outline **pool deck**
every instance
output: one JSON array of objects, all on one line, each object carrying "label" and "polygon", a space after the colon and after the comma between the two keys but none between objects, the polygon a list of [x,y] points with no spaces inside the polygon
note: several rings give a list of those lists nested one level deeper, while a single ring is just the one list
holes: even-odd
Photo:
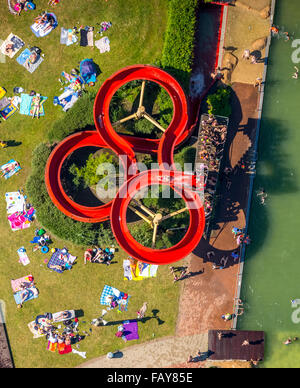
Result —
[{"label": "pool deck", "polygon": [[[215,329],[230,329],[232,322],[224,322],[221,318],[222,314],[233,312],[234,301],[236,286],[236,280],[239,270],[239,263],[231,258],[231,253],[238,247],[231,231],[234,226],[241,228],[246,227],[246,213],[248,202],[248,192],[250,177],[246,171],[236,166],[229,191],[225,184],[220,187],[220,199],[215,222],[216,226],[209,240],[202,239],[196,250],[189,256],[188,265],[190,276],[185,279],[181,295],[178,322],[176,332],[177,336],[183,336],[206,332]],[[252,85],[237,83],[232,86],[235,93],[233,111],[228,130],[228,139],[224,155],[227,166],[231,166],[233,160],[235,161],[240,154],[240,147],[244,147],[246,137],[248,142],[252,143],[255,139],[257,123],[257,110],[258,92]],[[228,258],[225,269],[212,269],[213,264],[220,265],[224,256]],[[210,251],[214,251],[214,258],[208,259],[205,255]]]}]

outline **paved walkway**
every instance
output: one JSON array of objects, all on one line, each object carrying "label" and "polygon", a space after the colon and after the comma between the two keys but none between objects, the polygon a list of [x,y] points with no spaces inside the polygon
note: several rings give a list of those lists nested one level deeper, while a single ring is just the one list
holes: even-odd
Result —
[{"label": "paved walkway", "polygon": [[[122,358],[109,359],[105,356],[92,360],[81,365],[77,368],[158,368],[162,368],[172,364],[183,363],[187,360],[189,355],[196,355],[199,351],[205,353],[208,351],[208,334],[200,334],[191,336],[176,338],[178,337],[166,337],[162,339],[154,340],[149,342],[124,349]],[[203,359],[206,358],[204,354]]]}]

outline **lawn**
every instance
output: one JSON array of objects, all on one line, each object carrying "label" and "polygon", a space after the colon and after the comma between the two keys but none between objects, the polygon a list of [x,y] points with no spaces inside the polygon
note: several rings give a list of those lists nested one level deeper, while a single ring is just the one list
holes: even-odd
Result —
[{"label": "lawn", "polygon": [[[79,247],[52,237],[56,247],[68,246],[71,253],[78,256],[77,264],[72,270],[60,275],[49,270],[44,262],[45,258],[49,259],[50,255],[43,255],[39,252],[32,253],[29,241],[33,238],[34,229],[39,226],[37,220],[31,228],[24,231],[12,232],[7,222],[4,197],[5,193],[24,188],[31,167],[32,151],[44,139],[53,121],[63,116],[61,109],[52,104],[53,97],[61,93],[58,79],[63,69],[67,72],[78,65],[79,61],[85,58],[93,58],[100,68],[102,72],[96,85],[97,90],[106,78],[122,67],[138,63],[153,64],[161,55],[167,20],[167,1],[163,0],[86,0],[82,3],[75,0],[63,0],[54,10],[60,25],[49,36],[39,39],[34,36],[30,29],[34,16],[47,8],[48,0],[38,0],[36,11],[24,12],[20,17],[9,14],[7,6],[3,6],[0,11],[1,29],[1,37],[2,41],[12,32],[22,38],[27,45],[40,47],[45,55],[45,60],[32,75],[16,62],[16,57],[12,59],[7,58],[6,63],[0,65],[0,81],[10,97],[14,87],[21,86],[27,91],[34,90],[49,98],[45,104],[46,117],[33,120],[17,113],[6,122],[2,121],[0,127],[0,139],[20,142],[19,146],[0,150],[0,165],[13,158],[19,161],[22,167],[21,172],[7,181],[2,180],[0,188],[0,285],[0,299],[5,302],[8,334],[16,367],[74,367],[84,360],[76,355],[61,356],[47,352],[45,339],[33,339],[26,325],[38,315],[47,312],[54,312],[66,309],[84,310],[84,317],[80,319],[80,330],[88,330],[90,321],[100,315],[102,307],[99,303],[100,294],[105,284],[111,285],[131,295],[128,312],[124,313],[110,312],[106,320],[117,321],[136,317],[136,311],[147,300],[149,319],[139,325],[140,340],[132,342],[134,344],[160,337],[174,334],[175,329],[179,295],[179,285],[174,285],[167,267],[160,267],[156,278],[137,282],[128,282],[123,280],[122,260],[127,257],[124,252],[119,251],[116,256],[117,263],[110,266],[83,265],[83,247]],[[67,47],[59,44],[60,27],[70,28],[82,25],[94,26],[103,21],[112,21],[112,28],[107,32],[111,45],[111,52],[100,55],[99,50],[77,45]],[[95,329],[80,345],[80,350],[87,352],[88,360],[125,346],[122,340],[114,336],[117,326],[109,326]],[[39,299],[26,303],[20,311],[16,308],[9,280],[21,277],[30,273],[34,275],[40,294]],[[16,250],[22,246],[27,249],[31,262],[26,268],[18,263]],[[152,310],[157,310],[158,319],[152,316]]]}]

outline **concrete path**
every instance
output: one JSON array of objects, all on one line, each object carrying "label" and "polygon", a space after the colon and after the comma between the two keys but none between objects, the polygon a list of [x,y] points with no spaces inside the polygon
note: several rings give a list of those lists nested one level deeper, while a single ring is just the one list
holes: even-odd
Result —
[{"label": "concrete path", "polygon": [[[185,363],[190,355],[196,356],[199,351],[202,353],[206,353],[208,349],[208,334],[199,334],[185,337],[167,337],[127,348],[122,351],[123,355],[122,358],[109,359],[105,356],[89,361],[79,366],[78,368],[162,368],[171,365]],[[198,361],[197,357],[194,361]],[[206,358],[204,354],[203,359]]]}]

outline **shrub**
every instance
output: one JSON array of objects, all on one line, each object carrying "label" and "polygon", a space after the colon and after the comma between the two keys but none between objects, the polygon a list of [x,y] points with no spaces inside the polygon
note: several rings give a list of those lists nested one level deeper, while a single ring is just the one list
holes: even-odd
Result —
[{"label": "shrub", "polygon": [[85,166],[81,167],[77,167],[75,163],[71,165],[70,170],[69,168],[70,173],[74,176],[73,183],[78,187],[82,185],[84,188],[97,185],[99,181],[104,179],[108,175],[105,170],[101,172],[99,169],[103,164],[108,163],[117,166],[114,155],[105,152],[97,156],[90,154],[87,161]]},{"label": "shrub", "polygon": [[48,134],[48,138],[51,143],[58,142],[62,140],[67,136],[77,131],[83,130],[90,126],[94,126],[93,112],[93,108],[94,102],[96,96],[96,92],[92,91],[84,94],[75,104],[71,109],[67,111],[62,119],[55,121],[51,129]]},{"label": "shrub", "polygon": [[187,146],[189,147],[187,147],[183,148],[183,149],[174,155],[174,162],[180,164],[181,167],[184,171],[184,165],[187,164],[191,164],[193,168],[194,166],[196,154],[196,148]]},{"label": "shrub", "polygon": [[63,240],[67,240],[79,245],[90,245],[105,241],[113,242],[113,236],[110,230],[109,223],[101,224],[91,224],[76,221],[64,215],[52,202],[48,194],[47,189],[45,184],[44,173],[48,157],[50,156],[51,150],[45,143],[41,143],[33,152],[32,171],[27,181],[26,186],[27,193],[30,200],[33,204],[37,211],[37,217],[42,226],[55,235]]},{"label": "shrub", "polygon": [[223,87],[218,89],[216,93],[212,94],[211,94],[207,97],[208,113],[210,114],[223,116],[228,117],[230,117],[232,111],[231,102],[231,88],[229,87]]},{"label": "shrub", "polygon": [[183,83],[184,87],[187,88],[192,67],[194,52],[195,29],[196,21],[196,13],[198,2],[198,0],[170,0],[169,5],[169,14],[165,40],[161,62],[162,67],[168,71]]}]

